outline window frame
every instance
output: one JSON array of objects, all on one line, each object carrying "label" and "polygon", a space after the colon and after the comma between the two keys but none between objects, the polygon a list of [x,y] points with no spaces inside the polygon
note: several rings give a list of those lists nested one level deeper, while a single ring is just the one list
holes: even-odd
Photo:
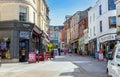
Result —
[{"label": "window frame", "polygon": [[108,10],[115,10],[116,9],[115,0],[108,0]]},{"label": "window frame", "polygon": [[100,28],[100,32],[104,31],[102,29],[102,21],[99,22]]},{"label": "window frame", "polygon": [[[116,23],[117,19],[116,21],[116,16],[112,16],[110,17],[108,17],[109,25],[109,29],[114,28],[116,28]],[[113,21],[114,18],[115,17],[115,24],[113,23],[114,19]]]},{"label": "window frame", "polygon": [[[28,7],[23,6],[19,6],[19,21],[27,22],[28,20]],[[23,18],[24,17],[26,18],[21,19],[21,18],[21,14],[24,14]],[[26,13],[21,11],[22,10],[26,11]],[[25,17],[25,15],[26,15],[26,16]]]},{"label": "window frame", "polygon": [[102,15],[102,5],[99,5],[99,15]]}]

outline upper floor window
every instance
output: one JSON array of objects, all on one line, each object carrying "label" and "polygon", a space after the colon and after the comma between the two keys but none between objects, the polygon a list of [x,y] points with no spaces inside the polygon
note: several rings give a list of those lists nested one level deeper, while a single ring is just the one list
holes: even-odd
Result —
[{"label": "upper floor window", "polygon": [[116,9],[115,0],[108,0],[108,10],[112,10]]},{"label": "upper floor window", "polygon": [[93,21],[95,21],[95,12],[93,15]]},{"label": "upper floor window", "polygon": [[99,8],[99,15],[103,14],[102,13],[102,5],[100,5]]},{"label": "upper floor window", "polygon": [[102,32],[102,21],[100,21],[99,25],[100,23],[100,32]]},{"label": "upper floor window", "polygon": [[95,25],[93,28],[94,32],[94,35],[96,35],[95,32]]},{"label": "upper floor window", "polygon": [[90,25],[91,23],[92,17],[90,15]]},{"label": "upper floor window", "polygon": [[89,33],[90,31],[90,36],[92,36],[92,29],[90,29],[90,30]]},{"label": "upper floor window", "polygon": [[27,14],[28,10],[27,12],[28,9],[26,7],[20,6],[19,13],[19,20],[22,21],[28,21],[28,12]]},{"label": "upper floor window", "polygon": [[112,16],[114,17],[109,17],[109,28],[116,28],[116,16]]}]

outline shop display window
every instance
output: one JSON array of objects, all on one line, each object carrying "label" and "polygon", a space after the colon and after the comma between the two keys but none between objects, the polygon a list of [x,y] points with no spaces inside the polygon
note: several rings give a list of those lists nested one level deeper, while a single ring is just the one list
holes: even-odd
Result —
[{"label": "shop display window", "polygon": [[0,39],[0,52],[2,55],[2,59],[10,59],[11,58],[10,53],[10,39],[6,38],[8,39],[4,38],[2,39]]},{"label": "shop display window", "polygon": [[0,50],[7,50],[7,42],[5,41],[1,42],[0,43]]}]

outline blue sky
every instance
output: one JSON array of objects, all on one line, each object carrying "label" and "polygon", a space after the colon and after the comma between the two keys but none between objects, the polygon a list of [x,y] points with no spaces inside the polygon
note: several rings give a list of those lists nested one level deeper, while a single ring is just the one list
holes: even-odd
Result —
[{"label": "blue sky", "polygon": [[54,25],[55,26],[59,25],[63,25],[63,24],[65,20],[65,16],[68,15],[73,15],[75,12],[84,10],[88,8],[90,6],[94,6],[97,0],[46,0],[48,6],[50,11],[49,13],[50,21],[50,25]]}]

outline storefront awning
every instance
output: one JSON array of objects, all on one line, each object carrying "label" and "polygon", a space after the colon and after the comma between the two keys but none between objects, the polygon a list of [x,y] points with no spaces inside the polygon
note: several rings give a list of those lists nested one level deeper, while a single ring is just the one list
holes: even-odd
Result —
[{"label": "storefront awning", "polygon": [[45,37],[44,40],[48,43],[50,43],[50,40]]},{"label": "storefront awning", "polygon": [[38,34],[42,33],[41,32],[41,30],[36,26],[34,26],[33,31]]}]

